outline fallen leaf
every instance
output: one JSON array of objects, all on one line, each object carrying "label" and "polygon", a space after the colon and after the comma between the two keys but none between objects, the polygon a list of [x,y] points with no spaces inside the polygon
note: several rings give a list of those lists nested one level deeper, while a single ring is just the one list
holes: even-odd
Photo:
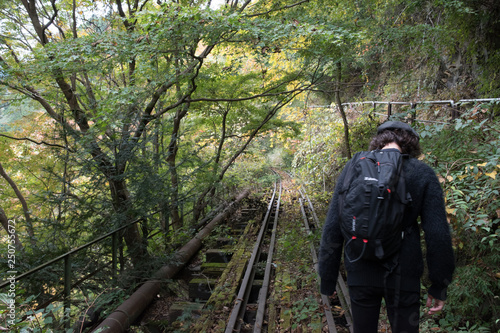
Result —
[{"label": "fallen leaf", "polygon": [[497,172],[495,171],[493,171],[489,173],[486,173],[484,174],[494,179],[496,179]]}]

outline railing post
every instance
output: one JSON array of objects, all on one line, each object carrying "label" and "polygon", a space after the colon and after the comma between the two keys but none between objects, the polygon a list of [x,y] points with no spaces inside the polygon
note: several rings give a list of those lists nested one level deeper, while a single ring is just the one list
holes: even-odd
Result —
[{"label": "railing post", "polygon": [[114,282],[116,282],[117,276],[117,251],[118,245],[117,232],[114,232],[112,235],[112,278]]},{"label": "railing post", "polygon": [[414,109],[415,109],[415,110],[412,114],[410,121],[410,123],[412,123],[416,120],[416,107],[417,103],[411,102],[410,105],[410,111]]},{"label": "railing post", "polygon": [[388,110],[387,108],[388,112],[387,117],[389,119],[391,117],[392,113],[392,105],[390,101],[388,104]]},{"label": "railing post", "polygon": [[[69,254],[64,257],[64,312],[69,314],[70,312],[71,302],[70,298],[71,290],[71,261],[70,254]],[[69,324],[69,318],[66,322],[66,326],[70,325]]]}]

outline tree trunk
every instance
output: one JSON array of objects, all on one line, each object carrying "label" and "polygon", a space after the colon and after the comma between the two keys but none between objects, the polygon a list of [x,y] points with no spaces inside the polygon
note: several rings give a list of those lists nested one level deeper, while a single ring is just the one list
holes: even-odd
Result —
[{"label": "tree trunk", "polygon": [[173,126],[170,143],[169,143],[166,160],[169,166],[171,184],[170,207],[169,209],[172,220],[172,227],[176,230],[182,227],[182,218],[179,213],[179,184],[177,171],[176,164],[176,157],[178,149],[178,138],[181,121],[186,114],[189,107],[189,102],[181,108],[177,110],[176,115],[173,121]]},{"label": "tree trunk", "polygon": [[[10,236],[12,234],[10,233],[9,232],[9,220],[1,206],[0,208],[0,222]],[[18,251],[23,251],[24,249],[23,245],[18,237],[17,230],[19,229],[16,224],[12,225],[13,227],[14,225],[15,232],[13,233],[15,242],[15,246]]]},{"label": "tree trunk", "polygon": [[31,245],[36,246],[34,230],[32,223],[28,206],[26,201],[24,197],[13,180],[9,177],[3,168],[2,164],[0,162],[0,174],[9,184],[14,191],[21,204],[23,208],[23,212],[26,220],[26,225],[28,234],[30,237],[30,241]]},{"label": "tree trunk", "polygon": [[[135,218],[128,211],[131,205],[130,196],[125,180],[119,180],[109,179],[109,183],[114,211],[121,217],[123,215],[124,223],[125,224],[132,222]],[[124,230],[123,236],[134,264],[140,263],[146,253],[145,249],[144,249],[142,237],[139,230],[138,223],[136,223]]]}]

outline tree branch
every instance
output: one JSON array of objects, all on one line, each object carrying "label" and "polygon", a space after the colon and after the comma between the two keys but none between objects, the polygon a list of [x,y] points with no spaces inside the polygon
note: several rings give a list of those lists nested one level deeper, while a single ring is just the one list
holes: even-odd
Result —
[{"label": "tree branch", "polygon": [[28,233],[30,236],[32,240],[32,245],[35,245],[34,240],[35,235],[34,234],[34,229],[33,227],[27,202],[14,181],[10,178],[3,168],[2,164],[0,162],[0,175],[4,178],[14,191],[17,197],[21,203],[26,221],[27,229]]},{"label": "tree branch", "polygon": [[42,29],[43,34],[45,34],[45,30],[53,23],[58,14],[58,10],[55,4],[55,0],[51,0],[51,4],[54,11],[53,15],[52,16],[49,20],[42,28],[43,30]]},{"label": "tree branch", "polygon": [[[1,206],[0,207],[0,223],[9,234],[9,220],[5,212]],[[18,249],[16,250],[22,251],[25,249],[24,248],[21,242],[18,237],[18,232],[14,233],[15,247]]]},{"label": "tree branch", "polygon": [[311,1],[309,0],[302,0],[298,2],[293,4],[288,5],[278,8],[269,10],[265,12],[253,14],[246,15],[246,17],[250,17],[248,18],[259,16],[266,15],[270,13],[287,9],[292,8],[296,6],[298,6],[302,4]]},{"label": "tree branch", "polygon": [[68,147],[67,147],[57,144],[52,144],[42,140],[43,141],[38,142],[32,139],[26,137],[18,138],[7,135],[0,133],[0,137],[4,137],[9,139],[21,141],[29,141],[38,145],[44,145],[61,148],[67,150],[71,152],[73,152],[75,151]]}]

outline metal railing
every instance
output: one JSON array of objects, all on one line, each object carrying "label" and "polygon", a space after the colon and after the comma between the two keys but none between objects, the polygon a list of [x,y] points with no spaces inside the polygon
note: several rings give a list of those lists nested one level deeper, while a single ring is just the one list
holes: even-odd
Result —
[{"label": "metal railing", "polygon": [[[411,108],[415,108],[418,104],[439,105],[448,105],[452,108],[456,108],[459,104],[478,103],[483,103],[500,102],[500,98],[484,98],[480,99],[462,99],[457,101],[449,100],[418,101],[414,102],[392,101],[374,101],[352,102],[341,103],[342,106],[347,106],[350,108],[357,105],[372,105],[374,111],[377,105],[387,105],[387,115],[389,118],[392,114],[392,105],[407,105]],[[338,107],[333,103],[329,105],[311,105],[307,108],[333,108]]]},{"label": "metal railing", "polygon": [[[53,259],[26,272],[16,276],[16,282],[37,272],[62,260],[64,260],[64,290],[63,294],[64,298],[64,308],[70,308],[70,295],[72,288],[71,282],[72,278],[71,261],[71,256],[85,249],[110,237],[112,241],[111,250],[111,261],[112,279],[116,282],[117,274],[117,257],[119,236],[119,232],[139,222],[144,221],[144,216],[104,235],[90,242],[80,246]],[[10,285],[11,281],[8,280],[0,283],[0,290]],[[96,271],[103,269],[103,266]],[[150,215],[151,216],[157,213],[156,212]],[[82,282],[81,278],[78,282]]]}]

